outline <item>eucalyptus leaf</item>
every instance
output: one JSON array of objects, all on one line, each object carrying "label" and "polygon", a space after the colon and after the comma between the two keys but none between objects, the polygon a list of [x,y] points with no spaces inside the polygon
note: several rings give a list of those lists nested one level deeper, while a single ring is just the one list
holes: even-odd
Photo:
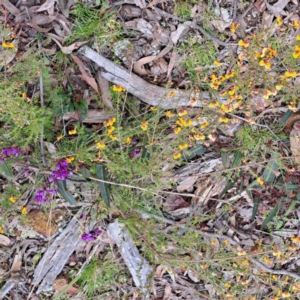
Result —
[{"label": "eucalyptus leaf", "polygon": [[197,145],[193,147],[191,148],[190,148],[188,152],[183,154],[184,159],[186,159],[187,160],[192,158],[198,155],[202,155],[205,151],[205,148],[201,145]]},{"label": "eucalyptus leaf", "polygon": [[263,230],[267,225],[268,224],[270,223],[277,214],[279,211],[281,206],[281,202],[278,202],[273,209],[266,218],[261,226],[261,230]]},{"label": "eucalyptus leaf", "polygon": [[[109,207],[110,207],[110,195],[107,183],[103,182],[100,181],[99,184],[100,192],[105,204]],[[96,171],[98,179],[105,181],[106,181],[106,172],[105,167],[106,166],[97,164],[96,167]]]},{"label": "eucalyptus leaf", "polygon": [[278,170],[278,164],[276,160],[271,160],[267,165],[263,173],[262,178],[263,178],[265,182],[269,183],[273,183],[276,177],[276,173]]},{"label": "eucalyptus leaf", "polygon": [[59,182],[57,183],[58,189],[57,189],[60,195],[67,201],[72,205],[77,205],[77,202],[69,191],[66,190],[63,182]]},{"label": "eucalyptus leaf", "polygon": [[3,162],[0,162],[0,166],[4,173],[6,177],[11,177],[9,178],[13,177],[13,175],[10,170],[5,161],[1,161]]}]

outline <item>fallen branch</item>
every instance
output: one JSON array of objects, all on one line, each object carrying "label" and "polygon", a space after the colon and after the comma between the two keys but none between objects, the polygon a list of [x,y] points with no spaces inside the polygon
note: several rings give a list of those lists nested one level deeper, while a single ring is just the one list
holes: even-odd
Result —
[{"label": "fallen branch", "polygon": [[[196,99],[195,99],[196,95],[188,91],[175,89],[165,88],[150,84],[136,75],[130,72],[121,66],[107,59],[90,48],[84,45],[79,51],[79,53],[90,59],[102,68],[101,75],[109,81],[115,84],[123,87],[130,93],[138,98],[142,101],[152,106],[159,106],[165,109],[173,109],[178,107],[187,106],[202,107],[204,103],[200,100],[209,100],[210,96],[208,92],[201,92]],[[191,99],[198,100],[191,104]]]}]

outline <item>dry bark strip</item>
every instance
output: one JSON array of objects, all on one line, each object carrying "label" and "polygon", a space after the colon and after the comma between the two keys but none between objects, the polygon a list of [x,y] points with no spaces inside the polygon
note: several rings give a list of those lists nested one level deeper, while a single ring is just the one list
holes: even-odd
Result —
[{"label": "dry bark strip", "polygon": [[149,83],[122,67],[107,59],[90,48],[84,45],[78,52],[96,63],[101,68],[101,75],[109,81],[117,85],[121,85],[123,87],[130,93],[138,98],[142,101],[152,106],[158,106],[164,109],[172,109],[184,106],[203,107],[204,103],[200,100],[209,100],[210,96],[208,92],[200,92],[196,102],[192,106],[191,101],[195,96],[189,91],[180,90],[160,87]]}]

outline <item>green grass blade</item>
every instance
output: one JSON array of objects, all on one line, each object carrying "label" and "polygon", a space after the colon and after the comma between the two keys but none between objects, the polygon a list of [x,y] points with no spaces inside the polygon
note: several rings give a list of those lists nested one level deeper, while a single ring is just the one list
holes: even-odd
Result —
[{"label": "green grass blade", "polygon": [[188,152],[183,154],[183,158],[187,160],[192,158],[198,155],[201,155],[206,151],[204,147],[200,145],[196,145],[198,146],[193,146],[195,147],[190,148]]},{"label": "green grass blade", "polygon": [[273,183],[276,177],[276,173],[278,170],[278,164],[275,160],[271,160],[267,165],[263,173],[262,178],[263,178],[265,182],[269,183]]},{"label": "green grass blade", "polygon": [[259,204],[261,201],[261,199],[260,198],[256,198],[254,202],[254,204],[251,218],[251,222],[253,222],[257,213]]},{"label": "green grass blade", "polygon": [[5,161],[1,162],[0,161],[0,166],[4,173],[6,177],[13,177],[13,175],[9,169],[6,163],[5,162]]},{"label": "green grass blade", "polygon": [[281,126],[285,124],[286,122],[294,113],[292,110],[288,110],[283,116],[279,122],[279,126],[280,124]]},{"label": "green grass blade", "polygon": [[281,202],[278,202],[273,209],[266,218],[261,226],[261,230],[262,230],[266,227],[268,223],[270,223],[277,214],[281,206]]},{"label": "green grass blade", "polygon": [[[99,182],[99,186],[101,194],[102,197],[105,203],[109,208],[110,206],[110,196],[108,187],[107,183],[101,182]],[[98,179],[106,181],[106,175],[105,166],[101,165],[97,164],[99,165],[96,165],[96,171]]]},{"label": "green grass blade", "polygon": [[240,163],[243,157],[243,153],[239,151],[238,151],[236,152],[235,152],[234,156],[234,160],[232,166],[233,167],[237,167]]},{"label": "green grass blade", "polygon": [[58,182],[58,191],[61,196],[72,205],[77,205],[77,202],[69,191],[66,190],[63,182]]}]

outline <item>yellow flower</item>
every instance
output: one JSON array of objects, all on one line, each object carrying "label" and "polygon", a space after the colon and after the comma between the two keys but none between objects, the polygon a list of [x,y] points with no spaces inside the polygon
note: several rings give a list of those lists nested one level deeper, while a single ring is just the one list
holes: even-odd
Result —
[{"label": "yellow flower", "polygon": [[280,258],[280,257],[282,253],[282,252],[278,250],[273,252],[273,256]]},{"label": "yellow flower", "polygon": [[210,82],[210,87],[216,90],[218,90],[220,84],[217,82],[212,82],[211,84]]},{"label": "yellow flower", "polygon": [[148,127],[148,122],[147,121],[143,121],[141,124],[141,127],[143,131],[146,131]]},{"label": "yellow flower", "polygon": [[213,132],[212,134],[209,134],[208,137],[213,143],[216,139],[216,136]]},{"label": "yellow flower", "polygon": [[175,129],[174,127],[174,132],[175,134],[179,134],[181,132],[181,128],[180,127],[176,127]]},{"label": "yellow flower", "polygon": [[296,45],[295,48],[295,50],[293,54],[293,58],[297,59],[298,57],[299,59],[300,53],[300,46]]},{"label": "yellow flower", "polygon": [[192,125],[192,120],[187,120],[182,117],[181,117],[176,121],[176,125],[177,124],[182,127],[187,127]]},{"label": "yellow flower", "polygon": [[209,124],[209,122],[205,121],[207,122],[202,123],[200,126],[202,129],[206,128]]},{"label": "yellow flower", "polygon": [[66,158],[66,160],[69,164],[70,163],[76,159],[72,156],[70,156]]},{"label": "yellow flower", "polygon": [[68,134],[70,135],[74,135],[77,133],[77,129],[76,125],[73,129],[68,131]]},{"label": "yellow flower", "polygon": [[279,26],[283,26],[281,25],[283,24],[282,17],[280,17],[280,16],[276,18],[276,21]]},{"label": "yellow flower", "polygon": [[296,293],[300,291],[300,285],[293,285],[292,289],[294,293],[295,292]]},{"label": "yellow flower", "polygon": [[97,142],[96,145],[98,148],[103,149],[106,147],[105,143],[101,141],[99,142]]},{"label": "yellow flower", "polygon": [[117,140],[117,137],[115,135],[111,134],[108,135],[111,140]]},{"label": "yellow flower", "polygon": [[112,125],[116,122],[116,118],[112,118],[108,119],[108,121],[104,123],[106,127],[114,126]]},{"label": "yellow flower", "polygon": [[282,294],[282,298],[288,298],[292,295],[290,293],[286,291],[287,292],[283,292]]},{"label": "yellow flower", "polygon": [[167,97],[172,98],[170,97],[176,96],[174,95],[178,92],[174,91],[170,91],[167,95]]},{"label": "yellow flower", "polygon": [[124,144],[130,144],[132,140],[131,137],[127,137],[123,143]]},{"label": "yellow flower", "polygon": [[219,102],[215,100],[209,103],[210,108],[211,107],[215,107],[219,106]]},{"label": "yellow flower", "polygon": [[3,234],[4,232],[3,228],[0,226],[0,234]]},{"label": "yellow flower", "polygon": [[258,176],[257,181],[260,185],[264,185],[264,181],[260,176],[259,178]]},{"label": "yellow flower", "polygon": [[170,118],[174,116],[174,114],[170,111],[168,111],[165,113],[168,118]]},{"label": "yellow flower", "polygon": [[299,21],[297,20],[296,20],[292,22],[291,25],[293,27],[298,30],[300,27]]},{"label": "yellow flower", "polygon": [[231,284],[228,282],[226,282],[225,285],[225,287],[229,288],[230,286],[231,288]]},{"label": "yellow flower", "polygon": [[121,86],[117,85],[113,85],[112,89],[114,90],[112,91],[118,92],[118,93],[126,91],[126,89]]},{"label": "yellow flower", "polygon": [[249,280],[244,280],[240,283],[242,283],[242,285],[247,285],[249,282]]},{"label": "yellow flower", "polygon": [[287,71],[286,71],[284,75],[286,76],[284,77],[291,78],[289,77],[294,78],[298,75],[297,74],[296,71],[289,70]]},{"label": "yellow flower", "polygon": [[181,158],[181,153],[180,152],[176,152],[173,156],[174,159],[176,160],[180,158]]},{"label": "yellow flower", "polygon": [[10,196],[9,200],[13,203],[17,202],[16,201],[15,197],[14,196]]},{"label": "yellow flower", "polygon": [[270,69],[271,68],[271,64],[269,59],[264,59],[266,60],[261,60],[259,63],[260,66],[264,66],[266,70],[267,69]]},{"label": "yellow flower", "polygon": [[202,133],[198,133],[193,136],[195,140],[205,140],[205,135],[202,134]]},{"label": "yellow flower", "polygon": [[247,40],[240,40],[238,43],[239,46],[243,48],[248,48],[249,46],[249,41]]},{"label": "yellow flower", "polygon": [[228,123],[229,121],[230,120],[226,117],[223,116],[219,118],[219,121],[222,123]]},{"label": "yellow flower", "polygon": [[282,84],[278,84],[275,86],[276,90],[280,91],[283,87],[283,85]]},{"label": "yellow flower", "polygon": [[115,129],[115,127],[114,126],[110,126],[109,128],[108,126],[107,133],[109,136]]},{"label": "yellow flower", "polygon": [[231,71],[225,75],[226,80],[227,79],[231,78],[235,76],[235,71]]},{"label": "yellow flower", "polygon": [[182,117],[183,116],[189,114],[186,112],[188,111],[184,109],[180,109],[178,113],[178,116]]},{"label": "yellow flower", "polygon": [[214,60],[214,65],[219,66],[221,66],[221,62],[217,60]]},{"label": "yellow flower", "polygon": [[236,32],[236,30],[240,25],[240,23],[236,23],[232,22],[229,28],[230,28],[231,32],[234,33]]},{"label": "yellow flower", "polygon": [[60,134],[57,136],[57,139],[58,141],[64,137],[62,136],[64,135]]},{"label": "yellow flower", "polygon": [[300,237],[296,236],[295,236],[291,238],[291,241],[295,243],[299,243],[300,241]]},{"label": "yellow flower", "polygon": [[297,35],[296,38],[297,41],[300,41],[300,35]]},{"label": "yellow flower", "polygon": [[22,98],[25,98],[23,99],[27,98],[26,92],[23,92],[22,94]]},{"label": "yellow flower", "polygon": [[238,89],[238,87],[234,86],[230,87],[230,88],[228,92],[228,94],[232,96],[232,95],[236,94],[235,93]]},{"label": "yellow flower", "polygon": [[151,109],[149,110],[153,111],[157,111],[158,109],[158,108],[153,106],[149,108]]},{"label": "yellow flower", "polygon": [[27,214],[27,208],[25,207],[24,206],[21,210],[21,214],[23,215]]},{"label": "yellow flower", "polygon": [[15,47],[15,45],[9,42],[3,42],[2,45],[3,48],[8,49],[6,48],[14,49]]},{"label": "yellow flower", "polygon": [[236,254],[238,254],[238,256],[243,256],[247,254],[246,251],[240,251]]},{"label": "yellow flower", "polygon": [[179,149],[182,150],[188,148],[189,144],[188,146],[188,143],[183,143],[179,145]]},{"label": "yellow flower", "polygon": [[266,90],[265,89],[263,98],[265,99],[269,99],[269,96],[273,95],[271,96],[275,96],[277,95],[277,91],[274,89],[271,90]]}]

